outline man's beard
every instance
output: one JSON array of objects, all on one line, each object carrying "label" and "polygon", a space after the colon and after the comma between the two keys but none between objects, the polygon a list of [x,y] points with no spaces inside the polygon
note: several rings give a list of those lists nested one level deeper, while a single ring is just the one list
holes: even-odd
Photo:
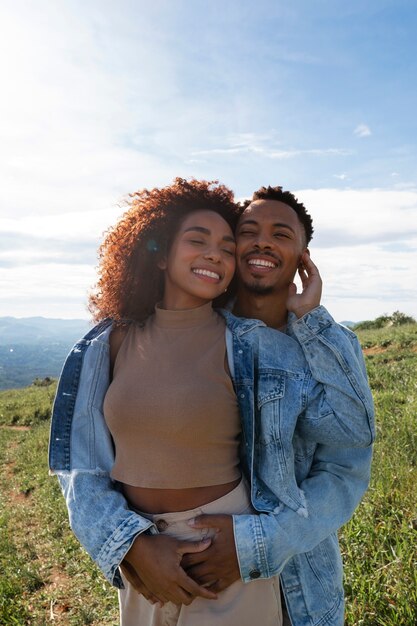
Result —
[{"label": "man's beard", "polygon": [[246,282],[244,282],[244,287],[248,292],[259,295],[268,295],[272,293],[274,289],[274,285],[264,285],[257,282],[250,283]]}]

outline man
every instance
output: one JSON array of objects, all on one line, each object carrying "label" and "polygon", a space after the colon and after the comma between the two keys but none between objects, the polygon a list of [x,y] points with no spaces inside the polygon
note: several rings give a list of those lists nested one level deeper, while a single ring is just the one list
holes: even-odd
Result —
[{"label": "man", "polygon": [[[322,283],[318,270],[311,260],[307,246],[313,231],[311,219],[304,207],[292,194],[281,189],[268,187],[254,193],[252,201],[248,203],[240,218],[236,233],[238,286],[233,311],[236,316],[260,319],[268,326],[283,332],[287,331],[288,313],[298,320],[315,309],[318,316],[322,287]],[[310,509],[308,519],[295,515],[289,508],[276,529],[282,533],[281,539],[290,536],[296,539],[291,546],[295,556],[314,547],[319,537],[328,536],[337,541],[333,533],[350,518],[367,485],[371,458],[371,448],[334,448],[327,446],[317,446],[311,459],[311,464],[300,485],[310,506],[318,505],[316,510]],[[218,538],[205,552],[184,556],[183,563],[192,577],[202,584],[211,584],[211,589],[219,592],[243,574],[235,546],[239,545],[238,524],[226,516],[205,516],[195,519],[195,528],[212,527],[218,529]],[[306,565],[294,558],[288,560],[281,577],[288,604],[295,607],[291,611],[294,625],[316,623],[315,616],[306,608],[313,598],[304,598],[290,587],[293,582],[300,583],[290,570]],[[339,609],[328,615],[329,624],[343,624],[343,602],[340,602]],[[302,293],[298,294],[293,279],[297,269],[302,282]],[[332,556],[337,560],[339,556],[337,548]],[[330,570],[324,577],[329,579],[333,576]],[[280,534],[276,535],[276,542],[280,543]],[[342,482],[337,486],[336,476]]]},{"label": "man", "polygon": [[[340,554],[335,533],[351,516],[368,484],[373,432],[371,400],[358,344],[352,333],[336,324],[320,304],[321,280],[316,267],[310,259],[307,247],[312,235],[311,218],[293,195],[278,188],[262,188],[244,210],[237,228],[238,289],[232,313],[242,317],[254,318],[277,330],[267,355],[257,354],[242,339],[242,349],[234,349],[235,361],[229,363],[235,382],[244,379],[241,369],[246,366],[247,353],[258,360],[259,372],[250,385],[261,385],[262,366],[267,365],[266,379],[276,387],[277,371],[283,380],[280,389],[258,390],[258,407],[253,407],[253,390],[238,395],[243,424],[243,437],[250,447],[242,462],[248,480],[252,480],[252,499],[258,514],[237,516],[205,516],[195,519],[194,526],[217,528],[216,540],[203,552],[185,555],[181,564],[193,579],[219,593],[240,577],[246,582],[279,573],[291,622],[295,626],[326,624],[338,626],[343,624],[343,600]],[[71,520],[85,546],[98,546],[88,550],[110,580],[118,584],[117,566],[124,558],[125,572],[140,593],[147,594],[138,574],[140,567],[140,533],[149,528],[133,518],[119,493],[120,501],[116,506],[114,489],[107,477],[82,477],[70,479],[61,474],[60,481],[68,497],[77,492],[75,481],[88,481],[89,489],[95,489],[102,509],[110,499],[108,522],[100,522],[90,531],[103,536],[98,539],[87,532],[82,510]],[[291,345],[296,352],[295,342],[301,346],[313,376],[327,387],[328,401],[315,406],[313,402],[302,410],[284,411],[278,434],[275,430],[270,438],[257,430],[268,400],[274,412],[285,382],[294,384],[291,368]],[[337,395],[342,388],[353,402],[358,401],[359,422],[365,431],[354,448],[327,440],[317,444],[308,429],[338,418],[333,409],[339,402]],[[294,467],[298,485],[289,484],[285,465]],[[302,283],[302,292],[298,295],[292,279],[298,270]],[[277,477],[274,469],[279,452],[283,455]],[[285,476],[277,488],[279,472]],[[292,439],[281,445],[290,432]],[[126,528],[131,525],[130,540]],[[305,423],[306,413],[310,421]]]}]

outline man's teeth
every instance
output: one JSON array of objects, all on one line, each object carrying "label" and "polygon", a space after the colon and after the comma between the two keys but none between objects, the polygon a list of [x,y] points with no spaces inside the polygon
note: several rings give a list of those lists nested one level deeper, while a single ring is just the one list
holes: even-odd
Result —
[{"label": "man's teeth", "polygon": [[214,272],[208,270],[202,269],[194,269],[193,272],[197,274],[213,278],[214,279],[220,280],[220,275]]},{"label": "man's teeth", "polygon": [[270,261],[269,261],[262,259],[250,259],[247,264],[254,265],[264,267],[275,268],[276,264]]}]

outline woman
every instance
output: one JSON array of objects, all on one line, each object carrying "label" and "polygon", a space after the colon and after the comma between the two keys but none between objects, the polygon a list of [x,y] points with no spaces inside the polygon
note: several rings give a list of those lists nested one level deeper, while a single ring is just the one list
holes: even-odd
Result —
[{"label": "woman", "polygon": [[[191,579],[181,567],[182,554],[204,550],[212,541],[207,532],[192,529],[187,522],[203,512],[238,514],[252,511],[239,464],[240,421],[237,401],[227,366],[224,319],[212,309],[211,302],[224,294],[233,276],[235,265],[234,225],[237,212],[229,189],[204,182],[176,179],[173,185],[162,189],[144,190],[132,195],[130,208],[115,227],[109,232],[101,248],[99,290],[90,300],[97,321],[110,317],[115,322],[110,338],[112,380],[104,399],[104,416],[115,445],[115,461],[110,475],[120,486],[132,509],[151,522],[159,530],[157,534],[140,533],[122,564],[125,587],[120,593],[121,625],[128,626],[250,624],[259,619],[266,625],[279,624],[281,615],[277,579],[261,580],[246,586],[239,580],[218,596]],[[141,564],[134,570],[129,564],[134,551]]]}]

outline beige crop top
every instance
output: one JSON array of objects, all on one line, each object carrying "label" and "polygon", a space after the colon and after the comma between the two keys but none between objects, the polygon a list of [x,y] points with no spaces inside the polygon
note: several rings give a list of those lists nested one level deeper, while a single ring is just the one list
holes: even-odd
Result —
[{"label": "beige crop top", "polygon": [[133,486],[153,488],[176,489],[206,486],[228,483],[240,477],[238,452],[240,429],[238,406],[231,379],[226,370],[225,321],[212,308],[210,303],[199,308],[183,311],[171,311],[158,308],[143,326],[132,324],[120,348],[115,364],[113,378],[104,400],[104,416],[115,443],[115,461],[111,474],[114,479]]}]

